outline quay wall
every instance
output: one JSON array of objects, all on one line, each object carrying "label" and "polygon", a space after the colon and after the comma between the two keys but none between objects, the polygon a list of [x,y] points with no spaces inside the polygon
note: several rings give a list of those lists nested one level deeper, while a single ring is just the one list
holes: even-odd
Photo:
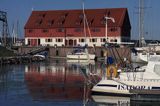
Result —
[{"label": "quay wall", "polygon": [[[114,48],[97,47],[93,48],[94,47],[88,47],[89,54],[90,53],[95,53],[97,58],[104,58],[105,53],[106,55],[106,50],[108,55],[108,56],[112,56],[116,55],[115,56],[118,60],[120,56],[122,59],[125,58],[129,59],[130,61],[131,51],[130,53],[130,48],[128,47],[121,47],[117,48],[113,47]],[[72,52],[74,48],[72,47],[47,47],[48,49],[48,56],[52,58],[65,58],[67,54],[67,53]],[[45,48],[41,46],[39,47],[19,47],[18,49],[18,53],[21,54],[25,54],[31,51],[33,51],[37,49],[43,48]]]}]

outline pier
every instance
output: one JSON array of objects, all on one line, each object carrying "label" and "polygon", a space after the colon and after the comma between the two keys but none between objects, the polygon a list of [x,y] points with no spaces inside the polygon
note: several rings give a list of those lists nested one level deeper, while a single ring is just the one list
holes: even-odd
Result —
[{"label": "pier", "polygon": [[45,60],[39,57],[31,56],[14,56],[12,57],[1,57],[0,59],[0,63],[1,65],[10,64],[16,64],[27,63],[36,62],[43,61]]},{"label": "pier", "polygon": [[[113,47],[112,49],[103,47],[98,47],[92,48],[94,47],[89,47],[87,48],[89,52],[90,53],[95,54],[98,60],[102,60],[104,59],[104,55],[107,49],[107,51],[110,51],[108,55],[109,56],[113,55],[113,51],[115,54],[114,54],[116,57],[116,59],[120,60],[124,58],[128,58],[126,59],[130,60],[130,47]],[[72,51],[73,51],[74,47],[64,47],[66,46],[62,47],[52,46],[48,46],[49,47],[46,47],[47,52],[48,50],[48,57],[51,58],[61,58],[65,59],[67,54],[68,53]],[[23,54],[27,54],[34,50],[44,50],[44,47],[42,46],[36,46],[38,47],[34,46],[36,47],[22,46],[24,47],[19,47],[18,49],[18,53]],[[121,58],[121,59],[119,58],[120,56]]]}]

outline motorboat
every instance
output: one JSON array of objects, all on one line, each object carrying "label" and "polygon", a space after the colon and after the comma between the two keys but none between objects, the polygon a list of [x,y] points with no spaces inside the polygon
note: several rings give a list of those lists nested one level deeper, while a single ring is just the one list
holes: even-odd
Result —
[{"label": "motorboat", "polygon": [[93,86],[92,90],[92,94],[95,95],[107,95],[124,96],[128,96],[140,94],[145,95],[143,94],[156,95],[160,95],[160,58],[156,57],[152,57],[149,61],[145,69],[146,70],[140,71],[136,69],[128,70],[129,69],[125,69],[127,70],[117,69],[121,71],[117,71],[115,66],[108,67],[106,70],[107,70],[106,74],[107,74],[105,78],[104,78],[94,86]]}]

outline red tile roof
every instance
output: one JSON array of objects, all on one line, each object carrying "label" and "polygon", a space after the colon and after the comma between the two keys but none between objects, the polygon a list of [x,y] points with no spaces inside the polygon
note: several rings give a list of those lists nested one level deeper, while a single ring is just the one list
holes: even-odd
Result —
[{"label": "red tile roof", "polygon": [[[68,28],[77,27],[83,27],[83,11],[81,10],[52,10],[48,11],[33,11],[27,22],[25,26],[25,29],[30,29],[35,28],[33,29],[46,28],[55,28],[64,27]],[[113,24],[111,20],[108,20],[108,26],[122,26],[122,23],[123,25],[125,15],[128,14],[127,9],[125,8],[110,8],[106,9],[86,9],[85,12],[87,19],[88,22],[90,27],[103,27],[106,25],[104,24],[105,20],[104,18],[107,14],[107,16],[112,17],[115,19],[115,24],[114,22]]]}]

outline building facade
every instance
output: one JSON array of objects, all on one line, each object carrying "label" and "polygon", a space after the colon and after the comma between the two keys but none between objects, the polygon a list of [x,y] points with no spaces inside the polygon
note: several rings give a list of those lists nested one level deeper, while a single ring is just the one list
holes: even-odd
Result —
[{"label": "building facade", "polygon": [[[106,41],[111,42],[121,42],[130,41],[131,31],[131,27],[128,12],[126,8],[113,8],[109,9],[86,9],[85,12],[85,17],[82,10],[63,10],[41,11],[32,11],[31,15],[28,20],[24,28],[25,30],[25,44],[31,46],[44,46],[48,45],[53,46],[74,46],[87,44],[89,46],[102,46]],[[107,37],[106,34],[106,21],[105,16],[114,18],[115,22],[110,21],[112,20],[107,20]]]}]

